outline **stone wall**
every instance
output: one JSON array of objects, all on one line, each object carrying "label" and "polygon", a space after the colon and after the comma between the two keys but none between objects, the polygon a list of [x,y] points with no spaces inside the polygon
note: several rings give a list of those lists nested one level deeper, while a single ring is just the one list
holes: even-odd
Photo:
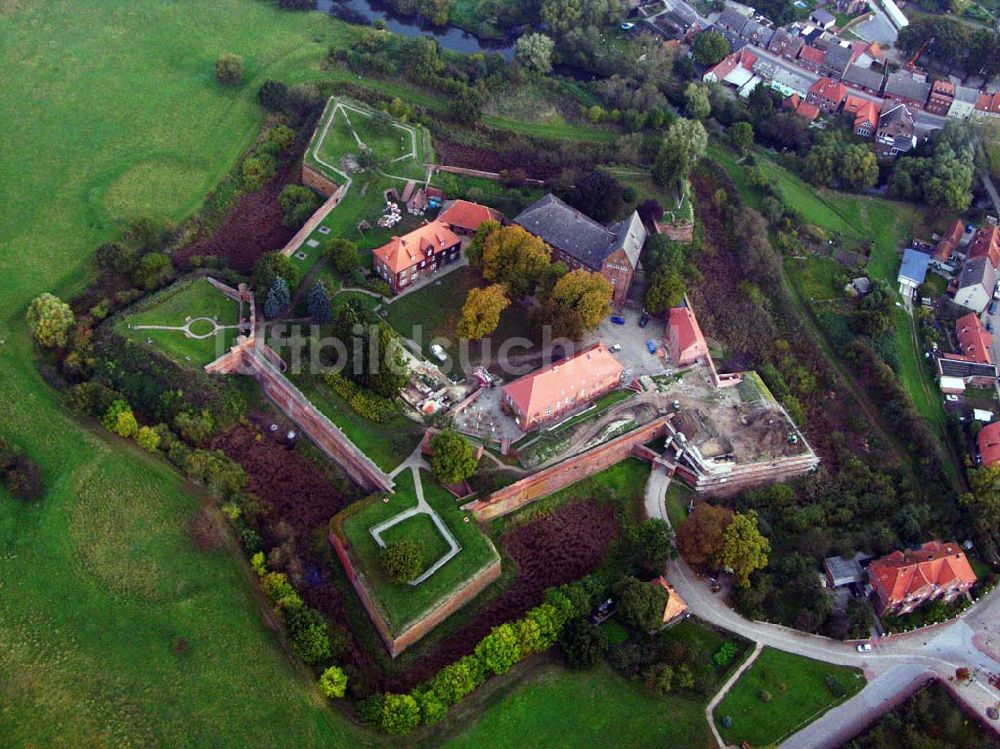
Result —
[{"label": "stone wall", "polygon": [[393,659],[411,645],[418,641],[448,617],[473,599],[492,582],[499,578],[501,571],[501,564],[499,558],[454,590],[423,616],[394,637],[371,596],[364,581],[357,571],[346,546],[336,533],[330,532],[329,540],[342,564],[352,585],[375,628]]},{"label": "stone wall", "polygon": [[665,435],[666,427],[673,415],[666,415],[613,440],[518,481],[484,498],[464,505],[463,509],[472,511],[478,521],[484,522],[514,511],[523,506],[601,471],[631,456],[635,446],[642,445]]},{"label": "stone wall", "polygon": [[329,197],[337,190],[338,186],[335,182],[325,176],[308,165],[304,163],[302,169],[302,176],[301,180],[303,184],[314,189],[325,197]]}]

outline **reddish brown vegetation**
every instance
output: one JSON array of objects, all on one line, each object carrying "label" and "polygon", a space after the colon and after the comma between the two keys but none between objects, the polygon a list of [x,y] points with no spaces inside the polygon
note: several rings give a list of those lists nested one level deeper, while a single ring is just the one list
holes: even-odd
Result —
[{"label": "reddish brown vegetation", "polygon": [[526,611],[542,602],[544,592],[547,588],[577,580],[595,569],[603,559],[609,544],[618,535],[612,507],[577,501],[503,535],[501,542],[503,550],[517,566],[517,578],[500,596],[486,606],[474,619],[440,641],[431,652],[404,672],[387,680],[387,688],[397,691],[406,691],[434,674],[444,666],[473,651],[477,643],[495,626],[521,617]]},{"label": "reddish brown vegetation", "polygon": [[298,180],[299,161],[292,160],[281,162],[277,174],[271,181],[258,191],[241,195],[210,236],[200,237],[175,253],[173,257],[175,264],[180,266],[193,256],[210,255],[221,257],[231,268],[243,273],[249,273],[257,259],[266,252],[282,248],[296,232],[282,224],[283,213],[277,198],[286,183]]},{"label": "reddish brown vegetation", "polygon": [[221,548],[223,544],[223,538],[214,509],[206,504],[201,506],[191,522],[189,529],[189,533],[192,543],[199,551],[212,551]]}]

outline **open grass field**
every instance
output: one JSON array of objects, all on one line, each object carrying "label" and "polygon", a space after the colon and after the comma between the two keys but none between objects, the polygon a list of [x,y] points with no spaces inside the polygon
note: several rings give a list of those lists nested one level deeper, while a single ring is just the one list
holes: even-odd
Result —
[{"label": "open grass field", "polygon": [[202,335],[213,330],[209,322],[197,318],[213,318],[219,326],[237,326],[240,306],[216,289],[206,280],[200,278],[192,281],[178,283],[151,298],[151,302],[135,313],[125,317],[118,326],[120,330],[137,342],[152,341],[152,345],[183,366],[204,366],[226,352],[232,345],[237,335],[236,327],[218,330],[208,338],[188,338],[182,330],[137,329],[136,326],[147,325],[184,326],[188,317],[197,321],[189,327],[193,335]]},{"label": "open grass field", "polygon": [[380,424],[365,418],[353,411],[343,399],[323,384],[319,377],[304,375],[293,379],[296,385],[316,407],[344,432],[348,438],[384,471],[391,471],[410,455],[413,450],[419,443],[422,433],[421,429],[413,422],[401,415],[389,422]]},{"label": "open grass field", "polygon": [[688,505],[692,498],[693,490],[678,481],[672,481],[668,489],[666,497],[666,508],[668,517],[671,525],[675,531],[686,519],[688,514],[687,509]]},{"label": "open grass field", "polygon": [[[4,583],[0,606],[0,683],[6,685],[0,727],[3,746],[254,746],[343,747],[377,743],[325,705],[306,677],[286,659],[265,627],[241,566],[229,552],[194,552],[186,534],[201,500],[170,466],[73,418],[36,370],[23,316],[30,299],[44,290],[69,297],[89,276],[88,261],[97,245],[116,237],[119,221],[149,207],[177,222],[197,207],[258,133],[263,119],[254,97],[260,82],[296,69],[315,70],[330,44],[345,37],[345,28],[317,14],[282,13],[266,2],[244,1],[140,3],[21,0],[0,5],[0,123],[18,136],[0,144],[4,207],[0,220],[0,432],[18,443],[42,468],[47,491],[40,502],[25,507],[0,495],[0,538]],[[214,59],[228,50],[246,58],[247,82],[225,91],[214,83]]]},{"label": "open grass field", "polygon": [[[858,670],[824,663],[766,647],[754,662],[715,708],[714,718],[722,736],[729,743],[738,745],[745,741],[755,746],[776,744],[796,730],[862,689],[866,681]],[[829,676],[836,680],[842,689],[842,696],[835,695],[825,681]],[[721,723],[724,716],[730,716],[734,724],[727,730]]]},{"label": "open grass field", "polygon": [[439,533],[430,516],[423,514],[418,514],[390,527],[383,532],[382,537],[387,545],[407,540],[417,541],[422,547],[422,564],[420,569],[421,573],[449,551],[449,547],[443,536]]},{"label": "open grass field", "polygon": [[639,685],[624,679],[604,664],[590,671],[568,671],[551,665],[541,668],[522,684],[500,696],[498,700],[484,711],[479,721],[465,729],[445,744],[450,749],[499,749],[525,746],[529,736],[531,746],[587,749],[603,746],[616,746],[649,749],[656,747],[707,747],[712,743],[704,716],[704,703],[687,697],[651,695]]},{"label": "open grass field", "polygon": [[[448,527],[461,547],[461,551],[422,583],[416,586],[393,582],[383,575],[379,558],[380,549],[370,532],[370,528],[417,504],[412,472],[406,469],[396,477],[397,486],[388,503],[375,499],[356,511],[348,510],[342,527],[359,570],[392,631],[399,633],[409,623],[423,614],[444,596],[499,557],[492,543],[480,530],[469,514],[460,509],[454,497],[438,485],[430,473],[421,471],[421,482],[425,499]],[[425,544],[427,567],[447,551],[447,544],[426,515],[413,517],[386,532],[384,539],[389,542],[392,531],[397,531],[397,536],[418,539]],[[463,521],[470,516],[470,522]]]}]

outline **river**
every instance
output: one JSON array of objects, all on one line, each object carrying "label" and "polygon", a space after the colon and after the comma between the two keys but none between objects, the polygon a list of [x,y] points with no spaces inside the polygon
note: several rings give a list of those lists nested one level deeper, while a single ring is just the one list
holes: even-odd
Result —
[{"label": "river", "polygon": [[[380,20],[384,21],[388,29],[394,33],[410,38],[425,35],[432,35],[437,39],[442,48],[466,54],[481,52],[498,54],[509,61],[514,55],[513,45],[502,41],[493,42],[479,39],[473,35],[455,27],[436,27],[420,23],[417,19],[406,18],[380,7],[370,0],[345,0],[337,4],[363,15],[371,21]],[[327,13],[337,0],[318,0],[318,9]]]}]

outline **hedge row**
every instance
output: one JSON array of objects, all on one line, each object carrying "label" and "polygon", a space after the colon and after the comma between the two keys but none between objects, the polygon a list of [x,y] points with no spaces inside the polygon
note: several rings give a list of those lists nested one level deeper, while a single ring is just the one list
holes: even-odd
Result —
[{"label": "hedge row", "polygon": [[396,418],[401,413],[398,404],[394,401],[380,396],[370,391],[361,388],[356,384],[339,374],[331,372],[323,375],[324,382],[338,395],[345,400],[354,411],[364,418],[377,423],[386,423]]}]

